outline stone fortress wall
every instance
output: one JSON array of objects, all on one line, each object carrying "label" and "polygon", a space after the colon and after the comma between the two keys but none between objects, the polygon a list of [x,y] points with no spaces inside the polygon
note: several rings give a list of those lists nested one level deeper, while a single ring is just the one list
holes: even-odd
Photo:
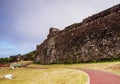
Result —
[{"label": "stone fortress wall", "polygon": [[116,59],[120,59],[120,4],[103,11],[99,13],[89,17],[85,19],[80,23],[76,23],[71,25],[67,27],[65,27],[65,29],[60,31],[59,29],[55,28],[50,28],[49,33],[46,40],[41,44],[37,46],[35,58],[35,60],[33,61],[38,62],[43,64],[58,63],[73,63],[97,61],[103,60]]}]

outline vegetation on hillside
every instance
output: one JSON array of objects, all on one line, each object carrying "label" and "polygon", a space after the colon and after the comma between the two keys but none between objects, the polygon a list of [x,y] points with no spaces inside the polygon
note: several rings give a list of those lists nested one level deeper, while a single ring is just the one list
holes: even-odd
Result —
[{"label": "vegetation on hillside", "polygon": [[34,60],[35,56],[35,51],[35,50],[28,53],[23,55],[25,61],[26,60]]}]

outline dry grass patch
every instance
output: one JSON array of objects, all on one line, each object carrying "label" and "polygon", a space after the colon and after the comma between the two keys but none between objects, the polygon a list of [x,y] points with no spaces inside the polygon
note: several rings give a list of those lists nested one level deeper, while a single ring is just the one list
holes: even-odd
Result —
[{"label": "dry grass patch", "polygon": [[32,67],[45,68],[75,68],[88,69],[96,70],[100,70],[108,72],[115,74],[116,74],[120,75],[120,61],[116,61],[118,62],[109,62],[95,63],[87,63],[73,64],[60,64],[46,65],[33,64],[28,66],[28,67]]},{"label": "dry grass patch", "polygon": [[[1,74],[0,77],[0,84],[87,84],[88,80],[88,76],[83,72],[78,70],[68,69],[57,69],[53,68],[49,69],[35,69],[21,68],[17,68],[14,70],[5,69],[7,70],[0,73]],[[3,78],[4,74],[5,75],[7,74],[13,74],[14,78],[14,79],[11,80]]]}]

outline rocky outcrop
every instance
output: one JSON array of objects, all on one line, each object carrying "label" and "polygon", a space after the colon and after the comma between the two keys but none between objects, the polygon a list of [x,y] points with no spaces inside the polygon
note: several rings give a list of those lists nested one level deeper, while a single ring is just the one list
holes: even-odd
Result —
[{"label": "rocky outcrop", "polygon": [[60,31],[59,29],[54,28],[50,28],[50,33],[49,31],[48,37],[42,44],[38,45],[37,46],[35,58],[35,60],[33,61],[38,62],[43,64],[58,63],[76,63],[83,62],[96,61],[103,60],[116,59],[120,59],[120,4],[117,5],[104,11],[89,17],[83,20],[83,22],[73,24]]}]

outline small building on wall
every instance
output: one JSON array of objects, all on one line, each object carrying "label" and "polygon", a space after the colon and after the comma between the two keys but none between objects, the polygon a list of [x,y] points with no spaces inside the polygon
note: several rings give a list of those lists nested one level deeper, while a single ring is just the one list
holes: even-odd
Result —
[{"label": "small building on wall", "polygon": [[17,54],[19,55],[10,56],[11,62],[17,62],[23,60],[23,56],[21,54]]}]

